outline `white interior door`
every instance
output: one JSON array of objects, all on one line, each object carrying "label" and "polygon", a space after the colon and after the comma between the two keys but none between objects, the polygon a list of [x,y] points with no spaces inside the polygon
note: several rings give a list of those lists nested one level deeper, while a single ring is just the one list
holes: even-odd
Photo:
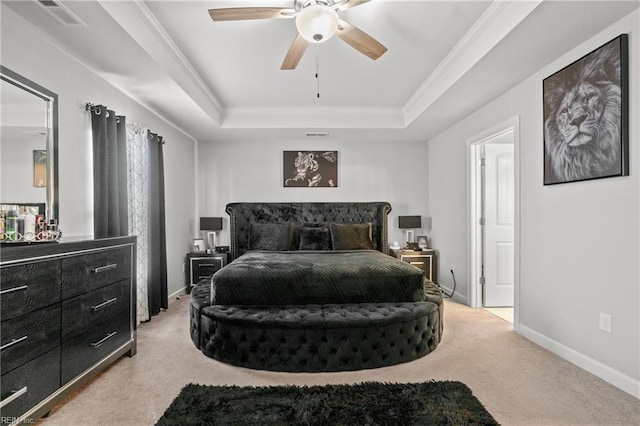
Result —
[{"label": "white interior door", "polygon": [[483,305],[487,307],[513,306],[514,292],[514,213],[515,206],[514,193],[514,145],[510,143],[486,143],[484,147],[485,167],[484,205],[485,209],[484,221],[485,225],[484,246],[484,278]]}]

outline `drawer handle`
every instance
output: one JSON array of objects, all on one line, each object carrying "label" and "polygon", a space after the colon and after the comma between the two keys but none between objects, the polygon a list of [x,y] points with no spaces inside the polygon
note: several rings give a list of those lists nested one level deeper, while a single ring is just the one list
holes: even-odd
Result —
[{"label": "drawer handle", "polygon": [[23,336],[24,337],[14,339],[10,342],[4,345],[0,346],[0,351],[4,350],[23,341],[27,339],[28,337],[27,335]]},{"label": "drawer handle", "polygon": [[110,264],[100,267],[94,268],[92,271],[92,272],[97,274],[98,273],[104,272],[109,270],[114,269],[118,267],[118,264]]},{"label": "drawer handle", "polygon": [[26,386],[16,391],[11,391],[11,395],[6,398],[0,402],[0,408],[3,408],[17,399],[27,393],[27,391],[28,387]]},{"label": "drawer handle", "polygon": [[25,290],[29,287],[27,285],[23,285],[23,286],[16,287],[5,290],[0,291],[0,295],[2,295],[13,292],[18,291]]},{"label": "drawer handle", "polygon": [[116,334],[115,330],[114,332],[110,333],[102,339],[97,342],[91,344],[94,348],[98,348],[108,340],[116,335]]},{"label": "drawer handle", "polygon": [[201,279],[209,278],[212,275],[199,275],[198,278]]},{"label": "drawer handle", "polygon": [[202,267],[214,267],[217,265],[210,263],[203,263],[198,266]]},{"label": "drawer handle", "polygon": [[113,298],[108,300],[97,305],[91,307],[92,311],[96,311],[105,307],[116,302],[117,300],[117,298],[115,297]]},{"label": "drawer handle", "polygon": [[423,265],[426,263],[422,262],[409,262],[410,264],[415,265]]}]

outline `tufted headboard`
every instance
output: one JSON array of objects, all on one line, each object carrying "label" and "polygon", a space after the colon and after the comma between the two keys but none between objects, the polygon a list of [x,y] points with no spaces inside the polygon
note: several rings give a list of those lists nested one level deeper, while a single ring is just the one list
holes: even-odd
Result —
[{"label": "tufted headboard", "polygon": [[372,238],[375,248],[384,253],[388,253],[388,245],[387,218],[392,206],[387,202],[330,202],[326,203],[314,202],[305,202],[303,203],[229,203],[225,208],[230,217],[230,237],[231,249],[230,260],[234,260],[248,250],[250,224],[254,222],[261,223],[285,223],[289,222],[299,224],[330,222],[350,224],[372,222]]}]

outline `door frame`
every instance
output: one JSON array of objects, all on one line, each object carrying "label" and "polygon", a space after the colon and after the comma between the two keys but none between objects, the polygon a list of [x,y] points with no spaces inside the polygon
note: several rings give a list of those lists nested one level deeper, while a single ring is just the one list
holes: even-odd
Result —
[{"label": "door frame", "polygon": [[468,276],[470,277],[469,294],[469,303],[471,307],[482,307],[482,288],[480,283],[482,260],[482,228],[479,224],[482,211],[482,169],[480,161],[481,155],[481,147],[487,142],[505,133],[513,131],[514,155],[514,288],[514,330],[519,330],[520,282],[520,158],[519,116],[514,116],[467,139],[469,181],[468,182],[468,247],[470,255]]}]

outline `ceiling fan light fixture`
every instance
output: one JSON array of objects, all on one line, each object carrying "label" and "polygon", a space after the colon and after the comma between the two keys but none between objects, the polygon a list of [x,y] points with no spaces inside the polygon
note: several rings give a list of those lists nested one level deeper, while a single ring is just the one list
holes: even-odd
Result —
[{"label": "ceiling fan light fixture", "polygon": [[302,9],[296,17],[296,27],[304,39],[311,43],[321,43],[327,41],[334,35],[337,30],[339,18],[337,12],[329,6],[319,4],[315,4]]}]

